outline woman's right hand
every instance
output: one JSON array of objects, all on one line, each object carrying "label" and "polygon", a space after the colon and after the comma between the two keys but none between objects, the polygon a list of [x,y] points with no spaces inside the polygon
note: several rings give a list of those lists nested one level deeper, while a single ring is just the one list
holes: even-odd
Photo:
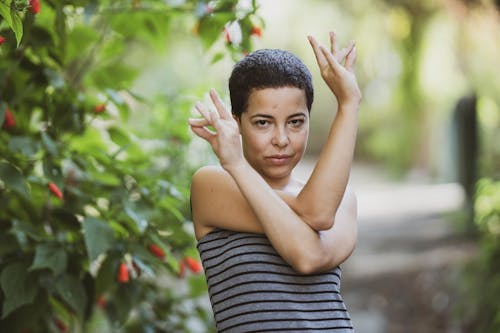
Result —
[{"label": "woman's right hand", "polygon": [[[192,131],[198,136],[206,140],[211,146],[218,158],[223,168],[227,171],[245,161],[243,155],[238,125],[231,113],[224,105],[214,89],[210,89],[210,97],[215,107],[215,111],[208,110],[199,102],[196,103],[195,108],[204,118],[190,118],[188,121]],[[215,133],[206,127],[211,126],[215,129]]]}]

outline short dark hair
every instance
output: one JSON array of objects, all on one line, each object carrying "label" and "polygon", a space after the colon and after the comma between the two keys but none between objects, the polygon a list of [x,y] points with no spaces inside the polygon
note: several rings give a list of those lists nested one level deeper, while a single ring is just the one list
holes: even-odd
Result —
[{"label": "short dark hair", "polygon": [[309,112],[311,111],[314,96],[311,73],[302,61],[296,56],[288,51],[276,49],[261,49],[251,53],[234,65],[229,81],[229,87],[232,110],[233,115],[240,118],[242,112],[245,112],[248,106],[248,100],[252,90],[257,89],[289,87],[295,87],[304,91]]}]

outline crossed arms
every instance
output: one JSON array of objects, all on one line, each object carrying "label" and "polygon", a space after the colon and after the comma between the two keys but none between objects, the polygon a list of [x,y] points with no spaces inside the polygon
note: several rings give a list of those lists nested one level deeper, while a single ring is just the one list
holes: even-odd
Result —
[{"label": "crossed arms", "polygon": [[[335,45],[335,35],[330,33],[331,49],[320,46],[314,38],[309,37],[322,77],[335,95],[338,103],[338,111],[317,163],[310,178],[298,194],[272,189],[248,163],[242,154],[237,123],[212,89],[210,95],[217,112],[208,112],[199,104],[197,108],[204,118],[189,120],[193,132],[210,143],[221,163],[221,167],[204,167],[197,171],[193,177],[191,189],[191,201],[196,234],[198,238],[215,228],[266,234],[276,251],[298,272],[308,274],[329,270],[346,260],[354,249],[357,231],[356,223],[357,207],[355,195],[346,189],[356,138],[358,109],[361,96],[354,73],[356,49],[353,43],[337,52]],[[206,130],[207,125],[215,127],[215,133]]]}]

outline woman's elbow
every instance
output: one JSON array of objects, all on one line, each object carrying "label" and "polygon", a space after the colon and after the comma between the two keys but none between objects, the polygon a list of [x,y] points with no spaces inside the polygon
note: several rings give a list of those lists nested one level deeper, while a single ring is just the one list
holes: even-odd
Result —
[{"label": "woman's elbow", "polygon": [[306,222],[310,227],[316,231],[324,231],[328,230],[332,228],[334,224],[334,219],[333,217],[328,215],[329,216],[318,216],[310,219]]},{"label": "woman's elbow", "polygon": [[305,253],[303,254],[305,255],[297,256],[293,263],[290,264],[294,270],[300,274],[305,275],[309,275],[318,273],[324,270],[324,256],[317,255]]}]

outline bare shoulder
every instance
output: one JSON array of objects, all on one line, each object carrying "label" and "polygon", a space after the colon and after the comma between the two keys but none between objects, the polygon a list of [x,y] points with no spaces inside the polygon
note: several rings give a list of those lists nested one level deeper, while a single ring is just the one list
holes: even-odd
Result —
[{"label": "bare shoulder", "polygon": [[217,228],[221,228],[235,231],[260,232],[261,228],[252,210],[233,179],[221,166],[203,166],[195,172],[192,178],[191,189],[191,196],[192,218],[194,225],[196,238],[199,239],[209,232]]},{"label": "bare shoulder", "polygon": [[224,174],[230,177],[230,176],[221,166],[217,165],[207,165],[201,167],[194,173],[193,178],[200,177],[204,178],[203,177],[217,174],[218,175],[224,175]]}]

